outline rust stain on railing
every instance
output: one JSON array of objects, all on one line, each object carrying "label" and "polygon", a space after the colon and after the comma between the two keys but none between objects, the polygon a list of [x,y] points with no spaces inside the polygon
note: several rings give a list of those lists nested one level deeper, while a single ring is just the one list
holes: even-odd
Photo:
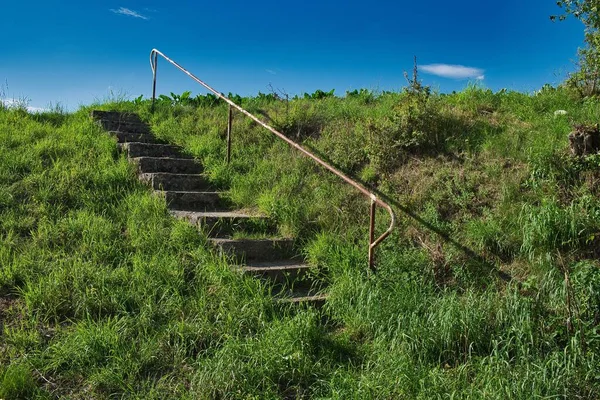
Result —
[{"label": "rust stain on railing", "polygon": [[[156,95],[156,84],[158,57],[159,55],[183,72],[195,81],[224,101],[229,105],[228,118],[227,143],[227,162],[230,162],[231,152],[232,108],[234,108],[248,117],[296,149],[358,190],[370,199],[370,222],[369,237],[368,260],[370,269],[374,269],[374,251],[377,246],[390,235],[395,225],[395,215],[390,205],[378,198],[374,193],[339,170],[324,161],[303,147],[241,107],[236,104],[231,100],[195,76],[171,59],[157,49],[152,49],[150,56],[150,62],[153,74],[152,107],[153,111]],[[389,213],[391,219],[388,229],[375,240],[375,213],[377,204]]]}]

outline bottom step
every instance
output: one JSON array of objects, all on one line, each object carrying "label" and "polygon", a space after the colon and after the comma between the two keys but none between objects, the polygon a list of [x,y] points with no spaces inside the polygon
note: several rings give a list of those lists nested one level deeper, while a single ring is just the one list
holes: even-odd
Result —
[{"label": "bottom step", "polygon": [[297,260],[293,260],[282,260],[262,262],[254,262],[242,267],[242,271],[248,274],[264,279],[268,279],[272,282],[284,284],[301,280],[307,276],[312,267],[310,265],[301,263]]},{"label": "bottom step", "polygon": [[286,295],[280,295],[276,296],[278,303],[282,304],[297,305],[305,304],[319,308],[323,306],[326,302],[327,298],[327,294],[314,294],[298,292],[294,292]]}]

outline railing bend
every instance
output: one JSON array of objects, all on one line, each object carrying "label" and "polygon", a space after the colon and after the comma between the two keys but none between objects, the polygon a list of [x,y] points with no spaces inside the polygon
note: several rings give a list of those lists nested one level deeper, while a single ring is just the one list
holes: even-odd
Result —
[{"label": "railing bend", "polygon": [[[156,94],[156,84],[158,57],[159,55],[183,72],[195,81],[224,101],[229,105],[227,139],[227,161],[229,162],[231,155],[232,110],[234,108],[248,117],[299,151],[306,156],[312,159],[324,168],[330,171],[368,197],[371,201],[370,208],[370,222],[368,255],[369,265],[372,270],[374,267],[374,250],[380,243],[390,235],[395,225],[395,215],[390,205],[380,199],[373,193],[359,183],[355,181],[342,172],[321,159],[297,143],[293,141],[246,110],[236,104],[231,100],[220,93],[195,76],[171,59],[157,49],[152,49],[150,56],[150,62],[153,74],[152,105],[152,109],[154,109]],[[379,237],[375,239],[375,214],[377,205],[385,209],[389,213],[391,220],[388,229]]]}]

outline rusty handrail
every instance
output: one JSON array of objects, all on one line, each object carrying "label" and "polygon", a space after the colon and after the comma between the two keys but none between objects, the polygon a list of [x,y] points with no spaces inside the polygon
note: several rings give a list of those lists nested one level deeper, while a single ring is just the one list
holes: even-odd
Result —
[{"label": "rusty handrail", "polygon": [[[227,143],[227,162],[230,160],[232,120],[232,107],[245,115],[308,157],[312,159],[324,168],[330,171],[368,197],[371,201],[370,208],[370,222],[369,239],[368,260],[370,268],[374,269],[374,250],[380,243],[390,235],[395,225],[396,217],[390,205],[380,199],[372,192],[359,183],[355,181],[339,170],[324,161],[303,147],[269,125],[265,123],[249,112],[236,104],[231,100],[215,90],[171,59],[157,49],[152,49],[150,56],[150,63],[153,74],[152,111],[154,108],[156,93],[156,82],[158,55],[162,56],[166,60],[208,90],[224,101],[229,105],[228,120]],[[389,227],[382,235],[375,239],[375,213],[377,204],[388,211],[391,219]]]}]

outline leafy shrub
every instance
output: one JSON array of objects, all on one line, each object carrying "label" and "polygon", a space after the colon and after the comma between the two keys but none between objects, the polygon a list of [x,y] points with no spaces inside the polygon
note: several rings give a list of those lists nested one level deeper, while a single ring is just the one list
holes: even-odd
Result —
[{"label": "leafy shrub", "polygon": [[374,92],[366,89],[359,89],[361,90],[347,91],[346,92],[346,98],[354,98],[358,99],[365,104],[370,104],[374,102],[376,98]]},{"label": "leafy shrub", "polygon": [[333,89],[327,92],[325,92],[319,89],[317,89],[314,93],[310,94],[308,93],[304,93],[304,99],[320,100],[326,98],[330,97],[334,97],[334,93],[335,89]]},{"label": "leafy shrub", "polygon": [[389,172],[394,169],[404,161],[408,152],[413,151],[417,152],[435,148],[439,145],[436,119],[440,118],[439,108],[434,98],[425,93],[406,93],[400,100],[389,116],[377,119],[371,119],[367,122],[368,140],[366,149],[370,162],[378,171]]}]

